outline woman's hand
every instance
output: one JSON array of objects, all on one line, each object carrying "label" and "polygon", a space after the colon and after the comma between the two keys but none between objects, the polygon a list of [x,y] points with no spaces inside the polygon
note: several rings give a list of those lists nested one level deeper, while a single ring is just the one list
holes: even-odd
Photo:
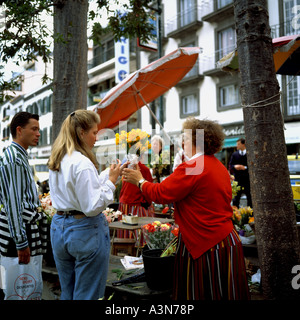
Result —
[{"label": "woman's hand", "polygon": [[121,162],[118,158],[117,160],[117,164],[113,164],[110,166],[109,175],[109,179],[111,182],[115,184],[121,172]]},{"label": "woman's hand", "polygon": [[129,182],[138,186],[140,180],[144,178],[143,177],[140,171],[139,166],[136,170],[125,168],[123,171],[123,177],[124,181]]}]

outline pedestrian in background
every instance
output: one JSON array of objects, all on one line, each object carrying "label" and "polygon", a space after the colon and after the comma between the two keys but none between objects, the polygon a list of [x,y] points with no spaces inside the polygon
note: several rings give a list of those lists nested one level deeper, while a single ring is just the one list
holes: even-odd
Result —
[{"label": "pedestrian in background", "polygon": [[[10,124],[10,128],[13,141],[9,147],[5,150],[0,162],[0,202],[3,206],[0,215],[0,248],[2,256],[11,258],[18,257],[19,264],[28,264],[32,257],[36,256],[41,269],[42,259],[42,255],[46,250],[46,229],[42,227],[46,222],[46,218],[43,213],[37,212],[37,208],[40,204],[37,189],[30,166],[29,167],[27,149],[31,146],[37,146],[40,136],[39,117],[37,114],[33,114],[26,112],[20,112],[15,114]],[[42,283],[42,275],[40,272],[38,282]],[[15,283],[10,283],[12,288]]]},{"label": "pedestrian in background", "polygon": [[245,139],[241,138],[237,142],[236,147],[237,145],[237,151],[232,154],[229,164],[230,173],[232,173],[241,188],[237,193],[233,200],[233,205],[239,208],[241,195],[244,193],[247,198],[247,206],[250,206],[252,209],[252,201],[250,189],[250,183],[248,167],[247,162],[247,154],[246,150]]},{"label": "pedestrian in background", "polygon": [[120,162],[111,165],[107,180],[98,175],[98,163],[92,150],[95,143],[98,130],[97,125],[100,121],[99,115],[92,111],[84,110],[77,110],[69,115],[63,123],[59,134],[53,145],[52,151],[49,161],[49,178],[50,192],[53,206],[57,211],[52,220],[51,229],[51,240],[54,258],[58,272],[61,286],[61,300],[96,300],[104,296],[108,269],[110,246],[110,239],[108,223],[102,212],[113,200],[113,194],[115,190],[115,184],[120,173]]},{"label": "pedestrian in background", "polygon": [[[173,296],[174,300],[234,300],[249,299],[249,294],[245,264],[242,245],[231,219],[233,214],[231,204],[232,192],[229,174],[225,167],[214,155],[221,150],[225,136],[221,126],[212,121],[189,118],[183,123],[184,135],[185,154],[191,159],[178,166],[174,172],[161,183],[152,183],[146,180],[139,170],[124,169],[123,174],[125,180],[138,186],[146,198],[157,203],[174,203],[174,218],[179,227],[179,237],[177,250],[175,258]],[[204,150],[198,142],[203,141]]]}]

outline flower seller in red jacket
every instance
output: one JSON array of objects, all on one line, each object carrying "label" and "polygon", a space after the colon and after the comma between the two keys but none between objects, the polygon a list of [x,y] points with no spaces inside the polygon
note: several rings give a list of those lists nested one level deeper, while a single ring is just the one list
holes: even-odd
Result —
[{"label": "flower seller in red jacket", "polygon": [[174,203],[175,210],[174,215],[175,221],[179,226],[180,234],[175,261],[173,295],[174,300],[234,300],[249,299],[249,293],[244,259],[242,245],[231,220],[233,212],[231,206],[232,192],[229,174],[226,167],[213,155],[221,150],[225,136],[222,127],[214,121],[189,118],[183,123],[185,152],[190,159],[178,166],[174,172],[162,182],[154,184],[144,179],[140,170],[124,169],[124,180],[132,183],[139,187],[143,194],[148,200],[157,203]]}]

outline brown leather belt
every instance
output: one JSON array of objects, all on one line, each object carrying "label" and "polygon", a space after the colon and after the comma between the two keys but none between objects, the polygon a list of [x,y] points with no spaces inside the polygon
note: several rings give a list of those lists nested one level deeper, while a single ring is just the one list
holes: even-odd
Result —
[{"label": "brown leather belt", "polygon": [[76,210],[72,210],[68,211],[57,211],[56,213],[59,215],[74,216],[75,218],[84,217],[85,215],[84,213]]}]

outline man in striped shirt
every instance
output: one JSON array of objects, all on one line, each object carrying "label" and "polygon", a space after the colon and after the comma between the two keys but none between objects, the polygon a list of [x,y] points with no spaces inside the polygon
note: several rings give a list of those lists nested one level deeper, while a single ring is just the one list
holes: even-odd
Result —
[{"label": "man in striped shirt", "polygon": [[[33,177],[32,171],[29,165],[27,150],[29,146],[37,146],[40,136],[39,119],[38,115],[25,112],[19,112],[13,117],[10,127],[13,140],[12,144],[5,150],[3,155],[0,160],[0,202],[3,206],[0,215],[0,247],[2,256],[14,257],[18,257],[19,263],[28,264],[31,256],[43,254],[42,239],[46,237],[41,233],[40,228],[44,219],[44,215],[35,211],[40,204],[36,186]],[[38,219],[40,224],[39,228],[37,223]]]}]

